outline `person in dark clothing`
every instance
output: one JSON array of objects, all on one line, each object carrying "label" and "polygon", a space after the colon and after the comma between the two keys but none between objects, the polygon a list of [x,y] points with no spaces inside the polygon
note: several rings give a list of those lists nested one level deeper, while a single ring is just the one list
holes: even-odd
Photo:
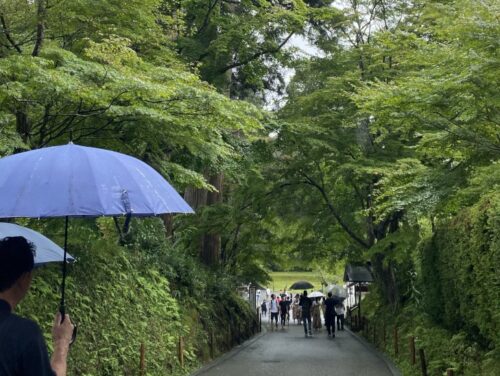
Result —
[{"label": "person in dark clothing", "polygon": [[289,324],[290,320],[290,312],[292,301],[291,302],[291,297],[287,296],[286,299],[286,320]]},{"label": "person in dark clothing", "polygon": [[266,317],[267,315],[267,305],[266,301],[263,301],[261,305],[261,311],[263,316]]},{"label": "person in dark clothing", "polygon": [[300,299],[299,305],[301,306],[302,314],[303,325],[304,325],[305,336],[312,336],[311,321],[311,309],[312,303],[311,299],[307,296],[307,291],[304,291],[304,292]]},{"label": "person in dark clothing", "polygon": [[332,293],[330,291],[327,296],[329,297],[324,301],[325,309],[325,325],[327,329],[328,334],[329,338],[330,336],[335,337],[335,307],[338,302],[337,300],[332,297]]},{"label": "person in dark clothing", "polygon": [[289,304],[284,296],[283,299],[279,302],[280,312],[281,325],[282,329],[284,329],[286,322]]},{"label": "person in dark clothing", "polygon": [[67,367],[66,361],[73,332],[73,326],[67,314],[62,322],[59,312],[56,316],[52,332],[54,344],[54,350],[51,360],[49,359],[45,342],[39,327],[35,322],[19,317],[12,312],[28,292],[32,279],[32,271],[34,267],[34,246],[22,237],[9,237],[0,240],[0,376],[65,376]]}]

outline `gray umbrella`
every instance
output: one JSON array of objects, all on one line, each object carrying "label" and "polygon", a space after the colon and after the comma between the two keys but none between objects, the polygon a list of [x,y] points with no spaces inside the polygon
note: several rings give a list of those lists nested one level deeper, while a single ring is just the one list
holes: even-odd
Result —
[{"label": "gray umbrella", "polygon": [[[64,258],[64,250],[47,237],[31,229],[11,223],[0,223],[0,238],[22,236],[30,242],[34,244],[36,250],[35,259],[35,265],[38,266],[48,263],[57,262],[63,262]],[[67,254],[67,261],[74,261],[74,259],[71,255]]]}]

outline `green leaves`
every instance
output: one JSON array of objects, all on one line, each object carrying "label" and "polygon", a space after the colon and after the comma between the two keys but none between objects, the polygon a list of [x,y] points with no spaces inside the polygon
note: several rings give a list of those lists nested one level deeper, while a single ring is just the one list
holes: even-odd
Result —
[{"label": "green leaves", "polygon": [[[166,160],[174,164],[184,164],[184,168],[177,168],[175,173],[179,180],[202,186],[205,182],[192,180],[197,174],[186,169],[197,159],[216,164],[234,156],[233,147],[226,142],[225,135],[235,132],[251,135],[260,128],[258,111],[248,104],[233,102],[218,94],[191,74],[176,69],[155,67],[143,61],[129,48],[127,39],[114,38],[102,43],[90,42],[84,53],[87,58],[95,61],[84,60],[67,51],[59,49],[46,49],[41,58],[14,56],[0,60],[0,98],[3,104],[5,127],[12,130],[17,127],[15,114],[22,110],[28,120],[26,124],[25,135],[32,147],[38,147],[53,143],[65,142],[71,129],[75,142],[89,143],[106,147],[110,145],[107,141],[93,141],[94,136],[115,135],[114,147],[141,157],[148,155],[160,165]],[[133,139],[139,140],[135,144],[126,146]],[[184,172],[193,177],[183,177]]]}]

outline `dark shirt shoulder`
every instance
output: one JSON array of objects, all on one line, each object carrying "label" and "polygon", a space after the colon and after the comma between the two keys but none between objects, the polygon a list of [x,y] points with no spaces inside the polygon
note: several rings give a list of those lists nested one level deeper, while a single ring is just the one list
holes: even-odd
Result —
[{"label": "dark shirt shoulder", "polygon": [[303,297],[300,299],[300,303],[299,303],[303,310],[309,310],[312,304],[311,299],[308,297]]},{"label": "dark shirt shoulder", "polygon": [[336,301],[332,298],[327,298],[325,301],[326,311],[329,313],[334,313],[334,308],[336,304]]},{"label": "dark shirt shoulder", "polygon": [[0,317],[0,376],[16,376],[20,375],[25,376],[37,375],[38,376],[55,375],[50,365],[46,345],[40,329],[36,323],[32,321],[10,313],[1,312]]}]

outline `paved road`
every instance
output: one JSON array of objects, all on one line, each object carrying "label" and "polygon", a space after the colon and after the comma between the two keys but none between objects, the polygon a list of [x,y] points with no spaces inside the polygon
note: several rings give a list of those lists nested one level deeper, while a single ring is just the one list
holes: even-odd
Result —
[{"label": "paved road", "polygon": [[305,338],[303,330],[301,326],[291,324],[288,328],[272,332],[268,332],[231,353],[220,361],[216,362],[213,366],[196,374],[202,376],[332,376],[392,376],[393,374],[384,360],[357,339],[348,331],[337,332],[334,339],[328,339],[325,329],[311,338]]}]

